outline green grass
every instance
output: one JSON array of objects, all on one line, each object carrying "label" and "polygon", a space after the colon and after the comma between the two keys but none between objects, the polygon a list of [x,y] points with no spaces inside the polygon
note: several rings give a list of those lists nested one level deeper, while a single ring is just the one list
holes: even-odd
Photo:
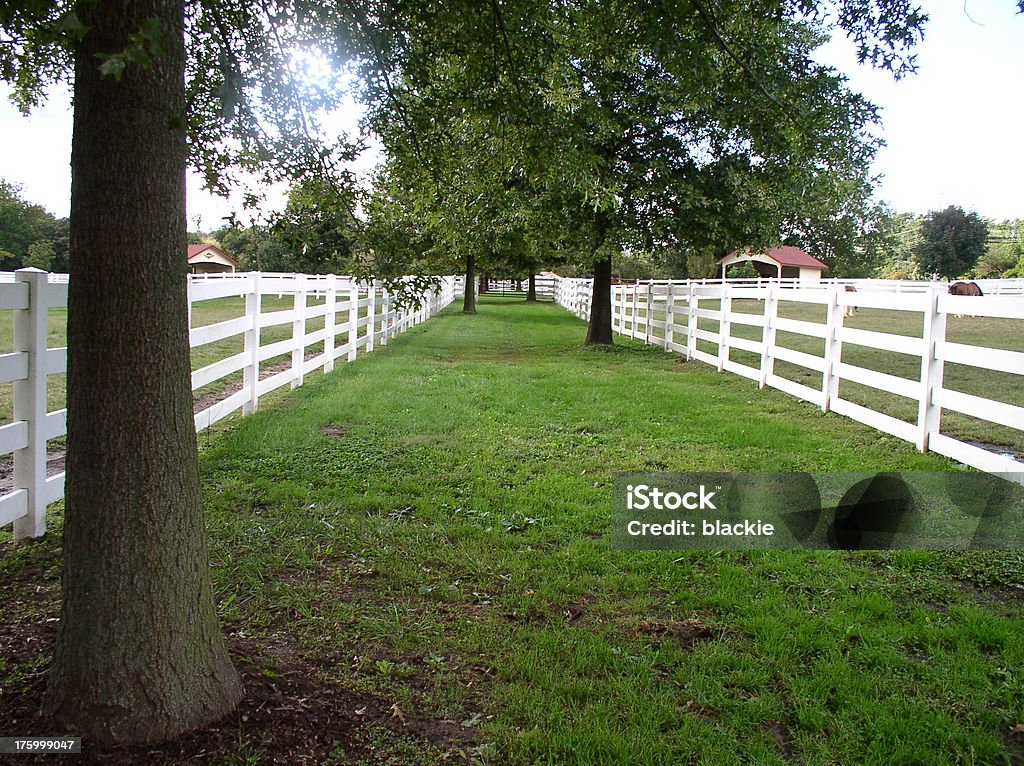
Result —
[{"label": "green grass", "polygon": [[[485,298],[476,317],[451,309],[381,350],[272,400],[260,415],[232,420],[203,450],[202,467],[216,596],[226,629],[293,645],[334,681],[381,696],[417,717],[467,722],[480,732],[479,759],[501,764],[1002,764],[1021,752],[1007,731],[1024,718],[1024,621],[1019,614],[1024,562],[1020,553],[623,552],[609,545],[613,471],[764,470],[953,470],[954,464],[748,381],[627,341],[611,349],[583,349],[584,324],[556,307]],[[28,548],[0,561],[0,574],[35,554]],[[248,753],[260,747],[258,739],[240,744]]]}]

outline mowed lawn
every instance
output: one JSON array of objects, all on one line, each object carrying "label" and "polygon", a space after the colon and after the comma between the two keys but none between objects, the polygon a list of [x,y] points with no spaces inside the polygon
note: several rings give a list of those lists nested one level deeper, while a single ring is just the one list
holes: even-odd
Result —
[{"label": "mowed lawn", "polygon": [[[387,346],[293,392],[270,397],[260,415],[232,419],[203,444],[202,467],[217,602],[226,631],[267,649],[262,656],[300,657],[321,684],[369,694],[400,711],[386,728],[366,722],[367,763],[434,764],[445,758],[504,764],[1003,764],[1024,758],[1024,735],[1010,733],[1024,721],[1024,558],[1020,553],[626,552],[611,550],[611,474],[622,471],[759,470],[957,470],[955,464],[775,391],[630,341],[609,350],[581,347],[586,325],[553,305],[484,298],[477,316],[461,316],[454,307]],[[17,549],[0,536],[0,582],[18,588],[19,575],[55,558],[56,532],[42,544]],[[41,655],[36,662],[0,663],[0,682],[9,688],[46,665]],[[258,762],[264,744],[259,727],[240,736],[238,762]],[[424,721],[457,728],[461,737],[421,739]],[[347,763],[350,755],[340,743],[328,762]]]}]

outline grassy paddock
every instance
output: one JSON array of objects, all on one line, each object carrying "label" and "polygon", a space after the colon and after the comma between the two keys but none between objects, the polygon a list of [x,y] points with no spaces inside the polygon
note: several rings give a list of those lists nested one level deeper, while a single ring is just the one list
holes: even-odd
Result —
[{"label": "grassy paddock", "polygon": [[[980,354],[984,359],[984,347],[1024,351],[1024,321],[973,317],[952,317],[948,319],[946,340],[982,347]],[[944,385],[948,388],[999,401],[1017,404],[1024,400],[1024,380],[1021,376],[947,362],[944,366]],[[952,436],[1005,447],[1024,457],[1024,432],[951,411],[943,411],[941,431]],[[842,352],[843,362],[915,381],[920,379],[920,358],[913,356],[845,343]],[[920,338],[922,334],[922,313],[863,308],[844,320],[844,325],[853,328]],[[840,394],[843,398],[908,422],[916,422],[918,402],[849,381],[841,381]],[[778,316],[824,324],[826,311],[825,306],[782,300]],[[819,357],[824,357],[824,343],[822,339],[780,331],[776,337],[779,345]],[[776,359],[775,374],[820,390],[821,372]],[[764,315],[764,301],[735,299],[732,304],[734,312]],[[732,336],[761,342],[761,328],[733,323]],[[759,355],[733,348],[729,356],[733,361],[758,369],[760,364]],[[699,318],[698,329],[718,333],[719,323],[713,319]],[[708,353],[718,354],[718,345],[699,339],[698,348]],[[701,299],[700,308],[719,310],[721,301]],[[651,315],[655,320],[664,321],[665,311],[654,310]]]},{"label": "grassy paddock", "polygon": [[[779,393],[629,341],[610,349],[582,349],[584,324],[557,308],[484,297],[478,316],[464,317],[453,308],[381,350],[277,399],[257,416],[234,421],[204,448],[202,466],[217,602],[227,630],[306,657],[324,680],[378,696],[421,719],[459,722],[477,731],[477,746],[459,751],[481,762],[519,764],[999,764],[1022,753],[1009,731],[1024,715],[1024,621],[1019,614],[1024,567],[1020,553],[628,553],[610,549],[611,481],[613,471],[760,470],[953,470],[954,464]],[[382,729],[373,739],[376,763],[437,763],[454,744],[410,748],[406,737]],[[18,573],[53,555],[56,533],[41,545],[15,550],[0,542],[0,582],[18,582]],[[16,685],[46,664],[40,659],[0,667],[0,684]],[[249,731],[239,744],[239,759],[261,747],[260,731]]]},{"label": "grassy paddock", "polygon": [[[228,297],[193,303],[192,327],[199,327],[243,316],[245,311],[245,298]],[[219,360],[243,351],[243,335],[233,337],[192,349],[192,369],[196,370]],[[50,309],[48,345],[52,348],[66,345],[67,309]],[[48,385],[48,409],[52,411],[66,406],[66,374],[49,376]],[[0,354],[13,350],[14,311],[0,311]],[[243,373],[237,372],[199,389],[194,394],[198,398],[211,393],[215,394],[241,384]],[[293,296],[262,295],[261,309],[263,313],[292,309],[294,303]],[[10,422],[13,410],[13,384],[2,384],[0,388],[0,423]],[[261,329],[261,346],[291,337],[293,327],[288,324]],[[306,320],[307,333],[312,333],[324,328],[324,317]],[[283,355],[262,362],[264,368],[289,360],[291,355]],[[320,353],[323,349],[323,342],[307,347],[307,353]],[[308,295],[307,306],[322,305],[323,299]],[[347,342],[347,334],[343,332],[338,335],[336,343],[340,345]],[[360,309],[360,316],[366,316],[366,307]],[[338,315],[347,321],[347,311]]]}]

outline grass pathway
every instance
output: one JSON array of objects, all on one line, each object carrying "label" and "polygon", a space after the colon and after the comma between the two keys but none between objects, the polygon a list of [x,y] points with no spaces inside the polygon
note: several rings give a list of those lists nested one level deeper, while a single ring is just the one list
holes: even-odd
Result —
[{"label": "grass pathway", "polygon": [[[951,469],[953,464],[781,394],[629,341],[610,350],[581,348],[585,325],[556,307],[484,298],[478,316],[464,317],[453,308],[380,350],[273,399],[260,415],[229,421],[223,433],[199,436],[216,595],[227,632],[316,676],[318,683],[383,701],[369,712],[395,709],[361,728],[360,743],[338,740],[329,762],[434,764],[446,756],[500,764],[999,764],[1024,757],[1024,735],[1009,734],[1024,718],[1024,620],[1020,618],[1024,565],[1020,553],[628,553],[610,548],[611,474],[618,471]],[[54,559],[55,534],[42,546],[14,551],[0,540],[0,583],[9,582],[39,558]],[[275,749],[266,732],[250,725],[225,763],[255,762]],[[0,686],[24,670],[0,662]]]},{"label": "grass pathway", "polygon": [[1006,734],[1021,719],[1024,687],[1019,554],[724,554],[616,553],[609,548],[610,472],[637,470],[948,470],[952,464],[853,423],[703,366],[628,342],[609,350],[580,348],[584,325],[553,306],[489,300],[472,318],[449,311],[383,351],[293,393],[277,409],[239,423],[203,455],[222,609],[229,623],[295,642],[335,680],[374,692],[421,716],[467,723],[480,732],[480,755],[501,763],[999,763],[1018,743]]}]

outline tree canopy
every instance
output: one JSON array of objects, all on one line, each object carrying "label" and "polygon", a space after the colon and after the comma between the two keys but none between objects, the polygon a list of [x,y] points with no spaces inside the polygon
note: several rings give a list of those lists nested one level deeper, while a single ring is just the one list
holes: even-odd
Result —
[{"label": "tree canopy", "polygon": [[45,270],[67,271],[68,240],[67,219],[58,219],[39,205],[31,203],[24,199],[21,188],[0,178],[0,270],[13,270],[26,266],[34,266]]},{"label": "tree canopy", "polygon": [[959,207],[952,205],[943,210],[929,212],[921,223],[921,240],[916,249],[916,257],[921,270],[926,274],[936,273],[943,277],[952,278],[961,276],[974,266],[985,252],[988,235],[988,224],[975,212],[968,213]]},{"label": "tree canopy", "polygon": [[[434,27],[413,15],[418,34],[383,41],[399,74],[388,77],[379,58],[364,64],[371,114],[398,172],[428,178],[437,191],[436,204],[447,218],[497,222],[521,219],[544,224],[542,239],[587,270],[600,267],[610,275],[611,258],[630,253],[695,254],[708,260],[740,245],[816,244],[849,273],[867,271],[855,240],[875,228],[879,212],[871,207],[869,168],[879,142],[868,131],[877,111],[811,55],[832,28],[843,27],[857,40],[863,58],[900,74],[914,68],[909,49],[920,33],[925,16],[908,4],[843,3],[835,17],[814,4],[721,4],[576,1],[550,4],[520,0],[476,8]],[[602,316],[601,342],[610,341],[610,318]],[[466,179],[488,178],[489,195]],[[483,154],[491,158],[485,177],[476,168]],[[595,284],[595,302],[607,291],[607,284]],[[405,9],[388,5],[397,19]]]}]

